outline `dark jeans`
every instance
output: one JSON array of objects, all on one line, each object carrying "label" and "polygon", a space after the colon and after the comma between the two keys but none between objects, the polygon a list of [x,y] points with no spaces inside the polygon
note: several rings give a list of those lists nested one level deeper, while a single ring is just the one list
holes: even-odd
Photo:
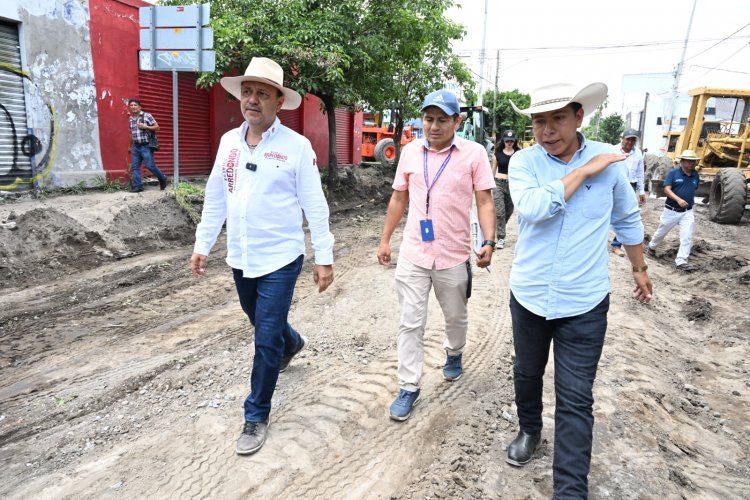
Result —
[{"label": "dark jeans", "polygon": [[302,339],[287,321],[296,282],[302,268],[303,258],[301,254],[297,259],[285,266],[266,275],[255,278],[243,278],[241,270],[233,269],[234,278],[241,306],[255,328],[255,351],[251,376],[251,391],[244,404],[246,422],[262,422],[267,420],[271,409],[271,402],[279,374],[282,358],[298,351],[302,344]]},{"label": "dark jeans", "polygon": [[553,341],[554,365],[554,380],[556,396],[553,472],[554,498],[586,498],[588,494],[588,477],[592,447],[593,417],[593,386],[605,338],[609,305],[609,295],[590,311],[577,316],[551,320],[536,315],[524,308],[511,293],[510,304],[516,358],[514,368],[514,382],[518,415],[521,430],[528,433],[539,433],[542,429],[542,411],[543,377],[548,359],[550,342]]},{"label": "dark jeans", "polygon": [[497,239],[506,239],[506,225],[514,210],[514,206],[510,194],[508,180],[495,178],[496,187],[493,191],[493,197],[496,213],[496,235]]},{"label": "dark jeans", "polygon": [[141,179],[141,163],[161,181],[166,181],[166,177],[158,168],[155,163],[152,150],[149,148],[148,144],[132,144],[132,161],[131,165],[132,175],[132,187],[135,189],[142,189],[143,187]]}]

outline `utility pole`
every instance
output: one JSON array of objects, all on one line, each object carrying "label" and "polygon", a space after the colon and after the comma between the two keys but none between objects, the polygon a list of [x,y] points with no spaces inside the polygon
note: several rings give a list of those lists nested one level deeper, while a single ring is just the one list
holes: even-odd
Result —
[{"label": "utility pole", "polygon": [[668,121],[667,138],[672,129],[675,104],[678,86],[683,67],[685,55],[694,16],[697,0],[694,0],[686,36],[683,46],[681,57],[675,72],[675,78],[673,83],[668,115],[665,117]]},{"label": "utility pole", "polygon": [[645,124],[647,108],[649,99],[649,94],[647,91],[645,94],[645,98],[643,107],[643,111],[640,118],[639,123],[640,141],[642,150],[644,145],[644,140]]},{"label": "utility pole", "polygon": [[495,93],[493,101],[492,122],[492,126],[493,136],[497,139],[497,133],[496,112],[498,105],[498,83],[499,69],[500,63],[499,50],[497,50],[496,59],[496,67],[494,87]]},{"label": "utility pole", "polygon": [[479,93],[477,103],[478,107],[482,105],[482,98],[484,78],[485,47],[486,41],[487,20],[488,14],[488,0],[485,0],[483,29],[482,42],[480,54],[479,86]]}]

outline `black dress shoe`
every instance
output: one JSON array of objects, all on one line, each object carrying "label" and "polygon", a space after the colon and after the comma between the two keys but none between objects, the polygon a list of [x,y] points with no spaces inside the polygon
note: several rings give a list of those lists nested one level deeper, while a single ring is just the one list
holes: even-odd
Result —
[{"label": "black dress shoe", "polygon": [[129,191],[132,193],[137,193],[142,192],[145,190],[142,188],[133,188]]},{"label": "black dress shoe", "polygon": [[506,460],[509,464],[520,467],[531,461],[535,452],[541,443],[541,433],[530,434],[520,431],[517,436],[508,447]]},{"label": "black dress shoe", "polygon": [[160,190],[164,191],[167,185],[167,178],[165,177],[162,181],[160,178],[159,182],[160,186]]}]

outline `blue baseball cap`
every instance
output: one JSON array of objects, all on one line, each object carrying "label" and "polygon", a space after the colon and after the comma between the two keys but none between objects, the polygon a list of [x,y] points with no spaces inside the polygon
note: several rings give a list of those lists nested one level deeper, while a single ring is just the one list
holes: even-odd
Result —
[{"label": "blue baseball cap", "polygon": [[452,116],[456,115],[460,113],[460,108],[456,97],[454,93],[446,89],[440,89],[429,94],[426,97],[421,108],[422,113],[427,107],[434,106],[439,108],[447,114],[447,115]]}]

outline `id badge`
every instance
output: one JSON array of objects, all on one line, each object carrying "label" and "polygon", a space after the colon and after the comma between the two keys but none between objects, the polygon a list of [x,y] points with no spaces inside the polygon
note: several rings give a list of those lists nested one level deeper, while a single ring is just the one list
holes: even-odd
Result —
[{"label": "id badge", "polygon": [[428,219],[429,220],[420,220],[420,225],[422,241],[433,241],[435,238],[433,229],[432,220]]}]

